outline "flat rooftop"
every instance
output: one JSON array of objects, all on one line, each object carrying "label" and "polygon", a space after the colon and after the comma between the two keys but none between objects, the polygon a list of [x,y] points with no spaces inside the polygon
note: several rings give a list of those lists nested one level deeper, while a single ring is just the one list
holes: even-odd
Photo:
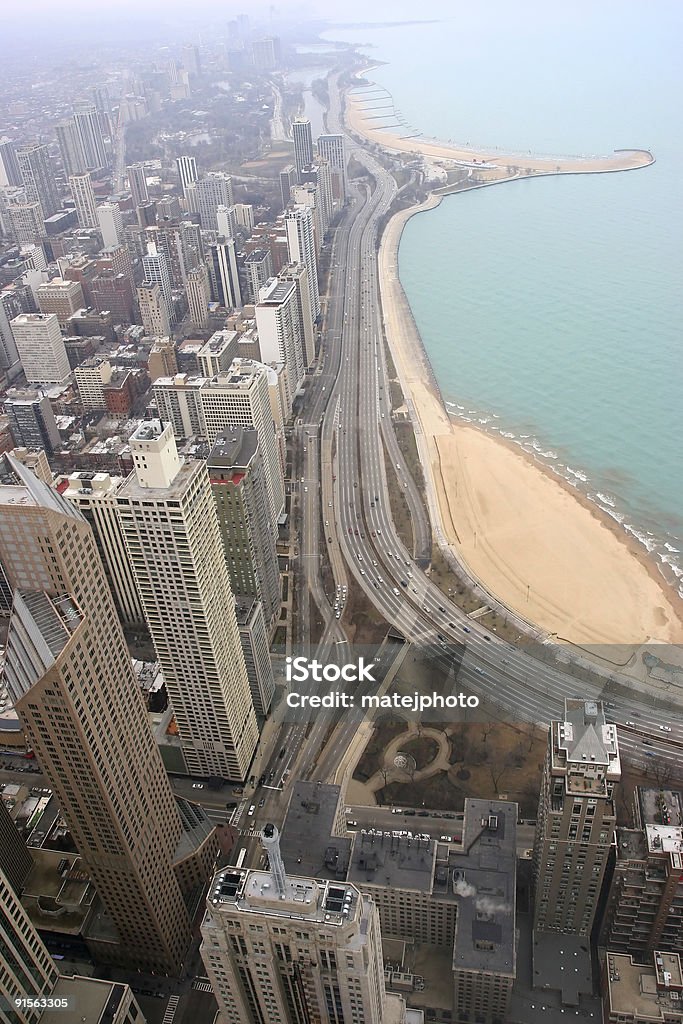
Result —
[{"label": "flat rooftop", "polygon": [[355,887],[346,883],[320,880],[288,874],[285,878],[284,894],[278,893],[273,875],[267,871],[226,868],[216,875],[209,891],[208,902],[214,908],[234,909],[244,912],[320,923],[327,927],[344,926],[355,920],[362,907],[361,895]]},{"label": "flat rooftop", "polygon": [[449,881],[458,903],[453,960],[453,969],[492,972],[514,976],[516,965],[515,926],[516,865],[517,861],[516,840],[517,803],[469,799],[465,803],[465,813],[462,848],[450,848],[448,857]]},{"label": "flat rooftop", "polygon": [[286,867],[316,878],[338,879],[345,877],[350,855],[351,838],[333,835],[341,793],[340,787],[312,782],[298,781],[294,785],[280,837],[281,854]]},{"label": "flat rooftop", "polygon": [[644,967],[634,963],[629,955],[608,952],[606,956],[609,1001],[612,1013],[623,1014],[626,1019],[645,1019],[653,1021],[683,1021],[683,1001],[680,997],[681,977],[681,965],[679,955],[670,953],[655,953],[653,966]]},{"label": "flat rooftop", "polygon": [[258,447],[258,434],[256,430],[248,430],[239,425],[227,425],[225,429],[217,436],[207,460],[209,469],[213,467],[220,469],[244,469],[248,466]]},{"label": "flat rooftop", "polygon": [[361,886],[369,885],[414,890],[427,893],[431,892],[437,845],[434,840],[394,836],[391,832],[378,829],[358,831],[354,837],[347,880]]}]

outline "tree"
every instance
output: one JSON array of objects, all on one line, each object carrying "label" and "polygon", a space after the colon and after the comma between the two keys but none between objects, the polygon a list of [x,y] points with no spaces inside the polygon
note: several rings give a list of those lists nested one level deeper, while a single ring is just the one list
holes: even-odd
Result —
[{"label": "tree", "polygon": [[507,767],[504,760],[497,758],[489,763],[488,767],[496,795],[499,791],[499,784],[501,779],[505,773]]}]

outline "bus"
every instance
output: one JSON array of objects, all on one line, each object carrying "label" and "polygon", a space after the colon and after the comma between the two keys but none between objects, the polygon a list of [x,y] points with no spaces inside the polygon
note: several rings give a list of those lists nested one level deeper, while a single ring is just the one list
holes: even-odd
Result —
[{"label": "bus", "polygon": [[240,868],[243,866],[246,856],[246,852],[247,852],[246,848],[242,848],[239,852],[235,867]]}]

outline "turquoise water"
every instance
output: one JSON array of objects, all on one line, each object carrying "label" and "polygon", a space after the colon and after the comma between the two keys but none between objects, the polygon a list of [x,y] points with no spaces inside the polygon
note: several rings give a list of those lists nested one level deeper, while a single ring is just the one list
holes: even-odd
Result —
[{"label": "turquoise water", "polygon": [[622,174],[561,177],[515,182],[445,199],[437,210],[410,220],[400,248],[400,274],[443,394],[453,413],[517,441],[580,489],[647,546],[670,581],[680,580],[683,543],[683,471],[680,399],[683,374],[683,206],[680,181],[683,153],[678,102],[683,92],[682,5],[608,3],[598,8],[571,5],[572,11],[535,10],[533,20],[503,7],[437,24],[336,33],[334,37],[369,45],[368,56],[389,62],[368,76],[386,88],[407,125],[429,136],[526,152],[592,155],[632,146],[651,147],[658,161],[651,168]]}]

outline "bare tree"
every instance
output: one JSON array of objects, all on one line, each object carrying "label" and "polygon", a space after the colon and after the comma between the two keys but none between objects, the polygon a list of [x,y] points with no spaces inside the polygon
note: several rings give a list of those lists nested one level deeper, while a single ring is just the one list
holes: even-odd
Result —
[{"label": "bare tree", "polygon": [[496,795],[499,790],[499,783],[505,773],[507,767],[504,761],[499,759],[494,760],[489,762],[488,767]]}]

